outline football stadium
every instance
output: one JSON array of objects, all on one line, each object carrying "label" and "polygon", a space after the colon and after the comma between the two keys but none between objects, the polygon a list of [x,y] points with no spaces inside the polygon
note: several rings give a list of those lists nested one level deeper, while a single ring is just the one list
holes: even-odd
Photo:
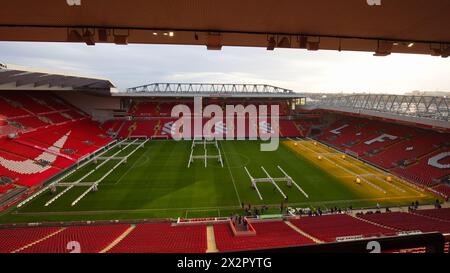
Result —
[{"label": "football stadium", "polygon": [[[0,65],[0,253],[174,253],[331,252],[369,252],[368,243],[376,242],[379,252],[398,253],[448,252],[450,237],[450,100],[447,96],[380,93],[314,93],[261,83],[173,82],[148,84],[121,89],[110,79],[6,63]],[[393,2],[356,0],[346,1],[341,14],[331,12],[339,4],[326,1],[250,1],[221,1],[213,5],[203,1],[98,1],[13,1],[3,4],[0,13],[0,41],[84,43],[91,46],[97,43],[198,45],[214,51],[226,46],[264,47],[268,49],[365,51],[387,59],[391,53],[426,54],[429,58],[448,57],[450,50],[449,22],[444,11],[450,11],[449,3],[435,0],[428,8],[435,18],[424,20],[422,1],[409,0],[410,14],[400,13],[406,0]],[[265,10],[276,9],[275,24],[264,19]],[[370,22],[374,15],[386,19],[382,24]],[[325,12],[325,19],[312,16],[311,11]],[[146,10],[155,10],[152,17],[142,16]],[[164,16],[169,11],[186,17]],[[107,9],[113,13],[95,17]],[[347,22],[351,14],[359,14]]]}]

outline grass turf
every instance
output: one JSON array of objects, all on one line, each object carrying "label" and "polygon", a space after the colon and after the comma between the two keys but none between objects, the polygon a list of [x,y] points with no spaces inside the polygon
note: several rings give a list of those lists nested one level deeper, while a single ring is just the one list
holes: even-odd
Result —
[{"label": "grass turf", "polygon": [[[432,202],[435,197],[428,194],[421,196],[408,188],[407,194],[401,194],[392,189],[385,195],[376,194],[372,190],[364,190],[349,181],[349,175],[314,160],[314,152],[308,150],[298,151],[291,141],[286,141],[275,152],[261,152],[259,141],[220,141],[220,147],[224,163],[223,169],[216,159],[208,159],[208,168],[204,168],[203,160],[197,159],[187,168],[192,143],[188,141],[151,141],[131,156],[126,164],[121,165],[100,183],[97,192],[91,192],[75,206],[70,205],[80,194],[86,190],[87,186],[75,187],[49,206],[43,205],[56,195],[48,191],[20,209],[11,209],[7,214],[0,216],[0,222],[62,221],[167,217],[199,217],[226,216],[239,211],[241,203],[256,205],[267,205],[271,207],[269,213],[279,212],[279,207],[284,198],[273,186],[267,183],[257,185],[264,199],[260,200],[255,190],[250,187],[250,181],[244,169],[245,165],[255,178],[266,177],[260,166],[265,168],[272,177],[279,177],[283,176],[276,166],[280,165],[309,195],[308,199],[294,187],[289,188],[282,182],[277,183],[288,198],[287,204],[298,207],[328,208],[334,206],[373,207],[378,203],[387,205],[406,204],[419,199],[423,202]],[[117,164],[118,160],[111,160],[81,181],[96,181]],[[64,182],[72,182],[81,178],[99,164],[90,164],[66,178]],[[124,156],[136,147],[131,145],[116,156]],[[208,145],[208,154],[217,154],[216,149],[213,145]],[[356,162],[346,162],[347,167],[355,171]],[[195,147],[195,154],[202,154],[203,147]],[[111,155],[120,150],[116,148],[106,154]],[[308,142],[309,148],[314,149]],[[59,187],[58,192],[64,189]]]}]

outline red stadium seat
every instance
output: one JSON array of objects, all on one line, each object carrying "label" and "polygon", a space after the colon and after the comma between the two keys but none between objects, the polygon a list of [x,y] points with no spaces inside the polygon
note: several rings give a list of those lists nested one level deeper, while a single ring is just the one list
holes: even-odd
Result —
[{"label": "red stadium seat", "polygon": [[441,232],[446,233],[450,232],[450,226],[448,222],[433,219],[409,213],[395,212],[389,213],[381,213],[369,214],[358,216],[361,218],[376,223],[393,228],[404,231],[413,231],[418,230],[424,232]]},{"label": "red stadium seat", "polygon": [[290,220],[293,224],[303,231],[323,241],[331,242],[335,241],[337,237],[354,236],[360,235],[366,237],[378,236],[396,233],[392,229],[384,228],[362,221],[361,220],[345,214],[338,214],[334,215],[328,215],[308,217],[302,217],[299,219]]},{"label": "red stadium seat", "polygon": [[104,249],[129,228],[131,225],[119,224],[121,225],[91,226],[83,226],[69,227],[55,235],[37,244],[31,246],[21,251],[23,253],[68,253],[72,250],[68,246],[69,242],[78,242],[80,249],[77,250],[83,253],[97,253]]},{"label": "red stadium seat", "polygon": [[124,252],[147,253],[205,253],[207,248],[206,235],[206,226],[202,225],[184,226],[172,226],[168,223],[153,223],[151,224],[140,224],[136,226],[136,228],[114,247],[108,252],[119,253]]},{"label": "red stadium seat", "polygon": [[0,229],[0,253],[7,253],[12,252],[44,238],[49,235],[59,230],[59,227],[49,227],[44,228],[38,227],[40,228],[22,228],[4,229]]},{"label": "red stadium seat", "polygon": [[219,251],[229,251],[244,250],[259,249],[279,247],[314,244],[314,241],[302,235],[290,227],[282,221],[271,221],[267,222],[251,222],[256,231],[256,236],[244,236],[240,237],[234,236],[229,224],[220,224],[214,225],[214,230],[217,247]]}]

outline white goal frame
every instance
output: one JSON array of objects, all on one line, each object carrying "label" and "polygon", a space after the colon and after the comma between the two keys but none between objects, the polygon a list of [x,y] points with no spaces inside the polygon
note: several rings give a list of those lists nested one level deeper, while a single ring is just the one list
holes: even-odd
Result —
[{"label": "white goal frame", "polygon": [[286,183],[289,187],[293,185],[307,198],[309,199],[309,195],[293,180],[291,176],[290,176],[279,166],[276,167],[284,174],[284,177],[277,177],[275,178],[270,175],[262,165],[261,167],[262,171],[266,174],[266,177],[262,178],[254,178],[250,173],[246,166],[244,168],[251,182],[251,186],[255,189],[261,201],[263,199],[262,195],[258,188],[257,184],[260,183],[271,183],[280,193],[285,199],[288,199],[286,195],[277,184],[276,182],[286,182]]},{"label": "white goal frame", "polygon": [[[91,191],[94,189],[97,189],[98,184],[100,183],[107,177],[117,168],[122,164],[126,163],[129,157],[133,155],[140,148],[144,147],[145,143],[149,141],[148,137],[142,142],[137,142],[141,138],[133,138],[135,140],[125,139],[113,146],[108,151],[117,146],[121,149],[110,156],[102,156],[104,153],[92,158],[89,162],[95,162],[99,160],[104,161],[84,175],[79,179],[73,182],[62,182],[61,183],[62,179],[55,183],[50,186],[53,187],[67,187],[43,205],[47,207],[61,197],[71,189],[77,186],[89,186],[89,188],[85,191],[76,199],[71,203],[71,206],[74,206]],[[111,160],[116,160],[120,161],[98,180],[93,182],[88,182],[82,181]],[[123,157],[117,157],[118,154],[132,145],[137,146],[129,153]],[[123,148],[122,145],[126,145]]]},{"label": "white goal frame", "polygon": [[[204,161],[204,166],[206,169],[207,165],[208,159],[217,159],[223,169],[224,166],[222,156],[217,139],[213,141],[208,141],[205,139],[201,139],[201,140],[194,138],[192,142],[190,155],[187,167],[190,168],[191,164],[195,161],[193,160],[199,159]],[[218,151],[218,155],[208,155],[207,150],[207,145],[214,145]],[[203,145],[204,150],[204,154],[200,155],[194,155],[194,149],[197,145]]]}]

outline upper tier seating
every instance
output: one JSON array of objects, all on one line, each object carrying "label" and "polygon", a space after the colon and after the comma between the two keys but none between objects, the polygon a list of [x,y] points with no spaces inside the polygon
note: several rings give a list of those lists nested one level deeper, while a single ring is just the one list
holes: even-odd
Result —
[{"label": "upper tier seating", "polygon": [[11,190],[15,188],[15,186],[11,184],[6,184],[8,185],[0,185],[0,194],[2,194],[8,192],[10,190]]},{"label": "upper tier seating", "polygon": [[43,115],[47,118],[54,124],[55,124],[66,122],[71,120],[61,114],[60,112],[55,112],[57,113],[54,113]]},{"label": "upper tier seating", "polygon": [[29,115],[29,112],[28,112],[23,109],[19,107],[16,107],[10,104],[4,97],[0,95],[0,107],[1,111],[0,113],[2,116],[11,117],[25,116]]},{"label": "upper tier seating", "polygon": [[391,234],[396,232],[393,230],[377,226],[345,214],[337,214],[335,215],[330,215],[307,217],[302,217],[299,219],[289,220],[297,227],[307,233],[323,241],[330,242],[335,241],[337,237],[352,236],[356,236],[361,235],[365,237],[378,236]]},{"label": "upper tier seating", "polygon": [[19,119],[9,120],[13,122],[13,123],[17,123],[23,126],[27,129],[29,130],[36,129],[47,126],[52,125],[49,123],[47,123],[40,119],[36,116],[26,116],[28,117],[17,118]]},{"label": "upper tier seating", "polygon": [[[194,103],[192,100],[180,101],[175,101],[164,102],[146,101],[140,101],[136,102],[131,106],[129,110],[129,114],[133,116],[163,117],[170,117],[173,107],[179,104],[183,104],[188,106],[191,110],[192,113],[194,108]],[[261,101],[250,102],[234,101],[226,101],[210,102],[210,103],[203,101],[203,108],[211,104],[216,104],[220,106],[224,111],[227,104],[228,105],[242,105],[246,106],[250,104],[255,105],[257,108],[261,105],[268,105],[268,114],[271,110],[271,105],[279,105],[279,116],[285,116],[289,114],[289,108],[286,102],[282,101],[271,101],[267,102]]]},{"label": "upper tier seating", "polygon": [[[103,128],[107,130],[109,129],[116,130],[120,129],[118,136],[121,138],[125,138],[131,136],[148,136],[148,137],[165,135],[170,138],[173,127],[172,127],[176,119],[172,118],[163,118],[159,119],[128,121],[123,121],[123,125],[118,122],[110,121],[104,123]],[[297,128],[295,124],[301,124],[301,121],[294,121],[280,120],[279,127],[280,125],[280,137],[295,137],[302,136],[302,133]],[[249,137],[249,128],[255,128],[259,128],[259,133],[264,132],[268,132],[269,128],[273,130],[270,119],[266,123],[260,122],[257,127],[256,124],[252,123],[246,118],[245,125],[245,137]],[[225,136],[229,129],[226,127],[226,121],[218,122],[214,128],[213,132],[216,134]],[[234,124],[235,136],[238,136],[237,117]],[[191,137],[195,136],[193,126],[191,128]],[[203,125],[210,120],[208,119],[203,119]]]},{"label": "upper tier seating", "polygon": [[0,137],[14,132],[24,133],[52,125],[72,120],[76,120],[86,117],[75,108],[49,92],[39,92],[33,93],[17,91],[18,92],[0,92]]},{"label": "upper tier seating", "polygon": [[143,224],[137,225],[133,231],[109,251],[115,253],[131,252],[132,253],[205,253],[207,248],[206,235],[206,226],[202,225],[188,226],[176,226],[172,227],[169,223],[154,223],[150,224]]},{"label": "upper tier seating", "polygon": [[31,96],[24,92],[5,92],[1,94],[5,98],[9,100],[19,104],[25,109],[30,112],[35,114],[46,113],[50,112],[55,110],[47,105],[44,100],[39,99],[39,95],[35,95]]},{"label": "upper tier seating", "polygon": [[268,222],[254,222],[252,224],[256,231],[256,236],[234,236],[229,224],[220,224],[214,225],[214,233],[217,247],[219,251],[246,250],[290,246],[313,244],[315,243],[313,241],[297,232],[282,221],[272,221]]},{"label": "upper tier seating", "polygon": [[[97,150],[112,141],[98,123],[92,121],[74,107],[48,92],[39,92],[30,94],[26,92],[0,92],[0,175],[11,179],[14,184],[30,187],[37,185],[55,175],[63,169],[72,165],[79,159]],[[15,185],[11,185],[7,188],[1,188],[4,192]],[[11,140],[8,136],[11,132],[15,134]]]}]

